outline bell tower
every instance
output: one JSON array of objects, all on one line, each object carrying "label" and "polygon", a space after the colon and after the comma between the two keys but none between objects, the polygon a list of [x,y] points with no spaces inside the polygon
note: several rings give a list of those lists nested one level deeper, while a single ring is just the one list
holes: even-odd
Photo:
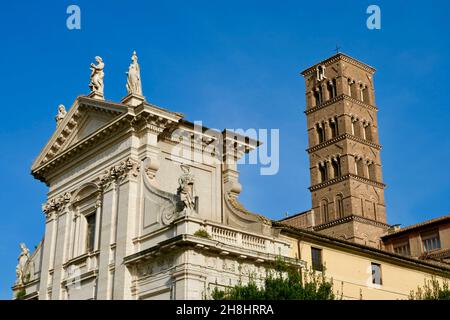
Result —
[{"label": "bell tower", "polygon": [[374,97],[373,77],[375,69],[345,54],[339,53],[301,72],[306,81],[306,111],[309,146],[307,150],[309,156],[311,184],[309,188],[312,198],[313,229],[322,233],[367,245],[380,247],[379,237],[387,230],[383,180],[380,154],[381,146],[378,139],[377,109]]}]

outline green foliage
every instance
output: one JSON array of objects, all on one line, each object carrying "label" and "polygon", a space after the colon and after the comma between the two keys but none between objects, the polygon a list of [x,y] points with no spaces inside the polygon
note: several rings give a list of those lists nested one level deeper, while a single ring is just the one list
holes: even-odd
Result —
[{"label": "green foliage", "polygon": [[449,285],[448,281],[444,281],[441,287],[441,283],[434,277],[430,280],[425,280],[424,287],[418,287],[416,292],[411,291],[409,298],[411,300],[450,300],[450,292]]},{"label": "green foliage", "polygon": [[333,292],[333,283],[326,280],[324,271],[319,274],[311,269],[303,274],[299,268],[289,266],[279,258],[275,263],[274,268],[275,272],[267,275],[263,286],[258,286],[255,280],[251,276],[248,283],[244,285],[240,281],[236,286],[223,290],[219,290],[216,286],[211,295],[214,300],[334,300],[335,296]]},{"label": "green foliage", "polygon": [[16,295],[16,299],[18,300],[22,300],[26,294],[26,290],[25,289],[21,289]]},{"label": "green foliage", "polygon": [[204,229],[200,229],[196,231],[193,235],[198,237],[210,239],[211,237],[208,232]]}]

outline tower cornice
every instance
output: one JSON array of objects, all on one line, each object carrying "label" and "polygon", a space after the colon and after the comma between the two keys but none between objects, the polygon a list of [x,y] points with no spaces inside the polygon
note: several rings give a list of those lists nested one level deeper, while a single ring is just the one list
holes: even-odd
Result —
[{"label": "tower cornice", "polygon": [[382,146],[380,145],[355,136],[348,133],[343,134],[336,137],[326,141],[305,150],[309,153],[311,153],[334,144],[340,141],[347,139],[355,141],[377,149],[377,150],[381,150]]},{"label": "tower cornice", "polygon": [[355,180],[380,188],[385,188],[386,186],[385,184],[377,181],[372,180],[359,176],[350,173],[340,177],[332,179],[326,181],[309,187],[309,190],[312,192],[335,184],[343,181],[352,179]]},{"label": "tower cornice", "polygon": [[302,71],[300,74],[304,76],[307,76],[314,72],[319,65],[322,65],[326,67],[334,63],[339,60],[344,61],[362,69],[373,74],[376,70],[376,69],[350,56],[343,53],[339,53],[314,65]]},{"label": "tower cornice", "polygon": [[319,231],[337,225],[345,223],[352,221],[356,221],[368,224],[379,227],[385,228],[389,228],[389,225],[385,223],[371,219],[362,216],[356,215],[350,215],[348,216],[347,216],[330,221],[313,227],[314,232],[315,231]]},{"label": "tower cornice", "polygon": [[337,102],[345,100],[350,102],[355,103],[369,110],[375,111],[379,111],[377,107],[363,102],[353,98],[345,94],[342,94],[332,99],[328,100],[323,103],[319,105],[305,110],[304,113],[307,115],[311,114],[315,112],[331,105]]}]

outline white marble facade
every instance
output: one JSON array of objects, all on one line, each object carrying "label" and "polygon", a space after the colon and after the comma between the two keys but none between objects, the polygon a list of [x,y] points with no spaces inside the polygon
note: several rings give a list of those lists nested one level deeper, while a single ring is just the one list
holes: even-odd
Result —
[{"label": "white marble facade", "polygon": [[[57,129],[32,166],[33,175],[48,185],[48,200],[43,207],[45,215],[45,236],[27,263],[35,267],[24,285],[14,285],[14,293],[25,290],[25,298],[53,299],[206,299],[214,286],[229,286],[247,278],[264,276],[271,263],[279,255],[288,256],[291,244],[280,239],[268,219],[245,210],[236,199],[241,189],[235,160],[256,146],[256,142],[226,133],[213,137],[209,134],[196,134],[199,144],[193,145],[180,142],[174,132],[193,136],[193,124],[183,119],[183,115],[165,110],[144,101],[125,99],[120,103],[108,102],[97,96],[88,97],[80,96],[58,123]],[[223,155],[224,161],[217,161],[212,155],[206,162],[204,152],[202,161],[190,161],[210,143],[218,140],[222,143],[232,142],[234,147]],[[198,229],[206,230],[211,238],[194,236]],[[188,152],[174,152],[182,143]],[[187,170],[191,177],[183,180]]]}]

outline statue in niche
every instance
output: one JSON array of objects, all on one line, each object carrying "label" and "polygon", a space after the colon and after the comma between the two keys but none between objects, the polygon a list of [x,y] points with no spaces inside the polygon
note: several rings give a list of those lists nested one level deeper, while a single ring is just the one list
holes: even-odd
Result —
[{"label": "statue in niche", "polygon": [[57,125],[59,125],[66,115],[67,113],[64,105],[60,104],[58,107],[58,112],[55,118],[57,123]]},{"label": "statue in niche", "polygon": [[102,95],[103,95],[104,91],[104,81],[103,83],[104,75],[104,63],[101,57],[97,56],[96,55],[95,59],[97,62],[97,66],[93,63],[91,63],[90,68],[91,69],[90,82],[89,86],[92,92],[96,92]]},{"label": "statue in niche", "polygon": [[26,247],[24,243],[20,243],[21,252],[18,258],[18,264],[16,268],[16,284],[19,285],[23,285],[26,281],[26,270],[28,262],[30,257],[29,253],[29,249]]},{"label": "statue in niche", "polygon": [[138,62],[138,58],[136,54],[136,51],[134,51],[131,59],[132,63],[130,64],[129,69],[127,73],[128,79],[127,77],[127,82],[126,86],[128,94],[135,94],[143,96],[142,95],[142,87],[140,73],[140,68]]},{"label": "statue in niche", "polygon": [[197,207],[198,197],[194,197],[194,183],[195,179],[193,174],[190,171],[190,167],[186,165],[181,165],[181,169],[183,173],[178,180],[179,186],[177,192],[180,198],[180,201],[183,208],[181,209],[185,209],[197,211]]}]

